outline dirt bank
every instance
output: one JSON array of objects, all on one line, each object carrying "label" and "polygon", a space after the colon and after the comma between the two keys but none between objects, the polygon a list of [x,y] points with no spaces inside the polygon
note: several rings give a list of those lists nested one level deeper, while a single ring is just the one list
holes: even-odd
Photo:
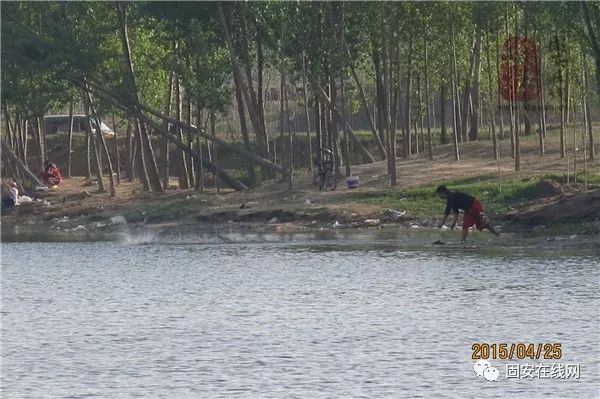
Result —
[{"label": "dirt bank", "polygon": [[[349,190],[341,181],[336,191],[319,191],[313,186],[311,173],[307,171],[294,171],[294,189],[289,191],[286,184],[279,181],[267,181],[242,193],[224,189],[217,193],[212,188],[200,194],[191,190],[168,190],[162,193],[145,193],[137,182],[122,180],[117,189],[117,198],[110,198],[107,193],[97,193],[97,186],[86,186],[83,177],[67,178],[57,191],[37,195],[42,202],[21,205],[12,212],[2,216],[2,233],[13,230],[15,226],[35,226],[48,231],[115,231],[127,226],[181,227],[209,230],[221,226],[242,231],[301,231],[313,229],[414,228],[434,227],[442,214],[444,205],[433,193],[438,183],[469,193],[481,199],[492,222],[504,231],[520,231],[554,235],[573,233],[598,234],[600,230],[600,160],[588,161],[585,179],[580,171],[575,183],[572,174],[568,180],[565,175],[565,160],[560,157],[557,137],[549,138],[542,164],[536,152],[537,143],[534,137],[523,139],[521,165],[522,171],[514,172],[514,161],[508,156],[494,161],[491,146],[485,142],[461,144],[461,162],[453,162],[451,146],[435,147],[433,162],[424,153],[398,161],[398,187],[389,187],[385,161],[353,166],[353,174],[360,177],[360,188]],[[510,144],[505,140],[499,143],[504,150]],[[588,182],[588,192],[584,192],[584,179]],[[170,182],[176,187],[176,178]]]}]

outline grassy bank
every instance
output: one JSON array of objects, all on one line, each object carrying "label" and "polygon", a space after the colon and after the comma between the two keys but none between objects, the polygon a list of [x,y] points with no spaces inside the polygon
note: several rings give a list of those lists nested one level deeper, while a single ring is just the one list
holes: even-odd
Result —
[{"label": "grassy bank", "polygon": [[[481,200],[488,214],[493,215],[504,215],[537,199],[560,194],[561,186],[567,182],[565,176],[549,175],[514,181],[499,180],[496,176],[483,175],[471,178],[441,182],[434,182],[418,187],[398,190],[388,189],[378,191],[358,192],[349,196],[350,200],[360,202],[365,204],[382,206],[407,212],[407,216],[417,218],[429,218],[438,216],[443,212],[444,202],[434,193],[439,184],[445,184],[449,189],[468,193]],[[587,177],[588,188],[600,188],[600,175],[594,174]],[[573,184],[581,185],[585,179],[581,173]],[[573,182],[572,176],[569,181]]]}]

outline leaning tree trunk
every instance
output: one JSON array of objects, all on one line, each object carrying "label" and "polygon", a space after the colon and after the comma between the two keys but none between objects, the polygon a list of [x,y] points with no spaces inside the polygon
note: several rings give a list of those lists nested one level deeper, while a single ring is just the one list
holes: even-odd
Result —
[{"label": "leaning tree trunk", "polygon": [[98,192],[105,192],[104,182],[102,176],[102,168],[100,162],[100,155],[96,143],[93,130],[91,123],[90,106],[89,100],[85,91],[82,91],[82,95],[84,106],[84,111],[86,118],[85,126],[90,140],[94,156],[94,167],[97,179],[98,187]]},{"label": "leaning tree trunk", "polygon": [[[125,99],[125,101],[109,89],[102,82],[94,81],[93,85],[98,94],[110,102],[118,108],[128,113],[130,116],[138,119],[149,125],[153,130],[163,136],[167,135],[174,144],[179,148],[183,149],[189,156],[200,156],[179,140],[177,136],[171,134],[161,127],[151,119],[143,114],[141,110],[163,121],[167,121],[177,128],[200,135],[208,140],[213,140],[213,137],[204,130],[171,117],[165,116],[160,112],[146,105],[138,103],[140,110],[136,110],[134,106]],[[216,137],[214,139],[220,146],[238,154],[243,157],[251,159],[255,163],[266,167],[278,173],[285,174],[286,171],[274,163],[255,154],[248,152],[242,147],[233,145]],[[236,180],[226,176],[225,172],[220,170],[219,175],[223,181],[229,182],[232,188],[239,189],[244,189]],[[211,169],[210,162],[207,162],[207,168]]]},{"label": "leaning tree trunk", "polygon": [[[134,73],[128,34],[128,29],[126,15],[126,10],[127,4],[117,2],[116,5],[117,16],[119,21],[119,28],[125,68],[127,73],[126,80],[129,86],[131,98],[133,101],[133,105],[137,112],[141,113],[139,97]],[[153,191],[162,192],[163,190],[153,149],[151,145],[150,138],[144,123],[138,123],[140,139],[140,155],[143,155],[144,165],[148,175],[149,186]]]},{"label": "leaning tree trunk", "polygon": [[35,174],[31,172],[31,171],[15,153],[6,143],[5,140],[0,140],[2,150],[19,170],[30,180],[37,186],[42,186],[42,183]]},{"label": "leaning tree trunk", "polygon": [[307,76],[313,89],[319,97],[322,104],[325,104],[336,117],[340,124],[345,124],[349,135],[357,149],[361,154],[363,159],[366,159],[370,163],[376,162],[371,154],[359,139],[351,128],[346,120],[342,116],[335,105],[311,73],[307,70]]},{"label": "leaning tree trunk", "polygon": [[[263,158],[268,158],[268,142],[266,142],[266,135],[262,128],[261,118],[259,115],[260,110],[257,109],[256,105],[256,99],[250,91],[249,86],[250,82],[246,82],[242,75],[241,69],[231,34],[229,19],[229,13],[225,12],[225,7],[219,2],[218,7],[221,23],[230,52],[231,64],[233,73],[238,75],[238,82],[242,85],[241,89],[251,122],[257,137],[261,151],[260,154]],[[286,173],[284,168],[284,174]]]},{"label": "leaning tree trunk", "polygon": [[101,145],[102,150],[106,159],[109,175],[110,196],[115,198],[116,194],[116,187],[113,168],[110,156],[107,145],[101,130],[101,123],[95,110],[89,92],[86,92],[88,113],[90,113],[96,125],[96,131],[97,137]]},{"label": "leaning tree trunk", "polygon": [[357,88],[362,107],[364,108],[366,117],[374,139],[380,153],[382,159],[386,159],[387,155],[386,151],[380,136],[377,132],[376,128],[373,121],[366,98],[365,92],[354,67],[350,61],[348,64],[349,67]]}]

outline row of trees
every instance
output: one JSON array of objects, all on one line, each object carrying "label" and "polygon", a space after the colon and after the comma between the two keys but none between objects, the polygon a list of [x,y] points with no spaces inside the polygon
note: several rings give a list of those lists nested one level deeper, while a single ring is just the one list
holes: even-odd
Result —
[{"label": "row of trees", "polygon": [[[28,164],[30,142],[42,162],[48,155],[42,116],[51,110],[81,106],[90,119],[99,123],[109,115],[126,122],[126,168],[130,178],[137,176],[146,190],[161,191],[168,187],[168,176],[177,174],[180,188],[201,187],[206,169],[227,185],[238,190],[247,188],[232,172],[219,167],[214,144],[238,154],[250,183],[279,174],[293,185],[293,137],[289,123],[290,98],[300,98],[310,162],[320,157],[320,147],[333,150],[337,173],[351,175],[351,164],[386,159],[391,185],[397,185],[396,160],[424,150],[433,160],[433,145],[453,143],[456,161],[460,159],[460,143],[488,138],[498,158],[498,139],[509,135],[516,169],[520,168],[520,136],[538,132],[540,157],[544,155],[544,143],[548,122],[553,119],[560,128],[561,156],[566,156],[566,127],[573,117],[583,122],[582,138],[591,157],[595,156],[591,116],[600,94],[600,4],[593,2],[550,3],[450,2],[399,3],[343,2],[265,2],[247,3],[181,2],[58,2],[54,3],[14,2],[2,6],[2,110],[4,121],[3,149]],[[94,161],[89,163],[102,191],[107,171],[111,195],[115,194],[114,162],[119,152],[112,152],[103,135],[88,128],[88,147]],[[236,111],[243,146],[233,144],[216,132],[215,119]],[[279,85],[279,132],[268,129],[265,92]],[[349,113],[363,113],[377,152],[370,151],[349,124]],[[277,72],[280,84],[264,79],[268,71]]]}]

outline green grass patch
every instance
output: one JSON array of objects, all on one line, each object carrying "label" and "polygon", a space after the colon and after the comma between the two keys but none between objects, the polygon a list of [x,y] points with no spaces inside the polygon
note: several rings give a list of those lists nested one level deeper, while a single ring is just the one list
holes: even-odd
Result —
[{"label": "green grass patch", "polygon": [[[353,194],[351,199],[358,202],[381,206],[401,210],[406,210],[409,217],[426,218],[439,216],[443,213],[446,202],[438,197],[435,190],[439,184],[445,184],[450,190],[464,192],[474,196],[482,202],[487,213],[492,214],[503,214],[518,207],[538,198],[553,194],[551,186],[541,184],[541,180],[551,180],[559,183],[563,176],[545,176],[541,179],[537,177],[516,181],[504,181],[491,176],[480,176],[457,180],[432,183],[421,187],[402,189],[388,189],[375,192],[358,192]],[[600,182],[600,177],[596,176],[592,179],[588,175],[588,184],[591,184],[591,180]],[[578,176],[577,181],[583,181],[582,176]]]}]

